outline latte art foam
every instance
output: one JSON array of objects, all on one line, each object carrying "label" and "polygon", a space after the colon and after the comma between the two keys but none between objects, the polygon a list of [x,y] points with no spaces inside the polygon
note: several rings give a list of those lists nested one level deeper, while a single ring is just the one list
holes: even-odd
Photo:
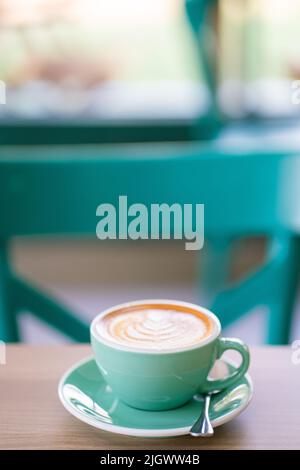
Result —
[{"label": "latte art foam", "polygon": [[138,349],[162,350],[177,349],[193,346],[211,334],[212,322],[205,316],[199,314],[165,309],[147,308],[132,311],[120,312],[114,312],[107,315],[100,319],[96,326],[96,331],[98,335],[117,344]]}]

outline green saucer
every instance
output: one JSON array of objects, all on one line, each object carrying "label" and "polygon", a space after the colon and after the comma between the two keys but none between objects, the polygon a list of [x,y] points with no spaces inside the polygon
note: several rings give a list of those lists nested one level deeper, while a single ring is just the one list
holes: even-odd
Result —
[{"label": "green saucer", "polygon": [[[144,411],[131,408],[120,401],[105,382],[93,358],[87,358],[74,366],[64,374],[60,382],[58,388],[59,397],[63,405],[73,416],[90,425],[103,430],[126,435],[144,437],[164,437],[188,434],[191,427],[199,415],[203,406],[203,401],[197,397],[191,400],[182,407],[166,411]],[[244,410],[252,398],[253,390],[252,381],[247,373],[236,385],[212,396],[210,408],[210,416],[214,427],[221,425],[231,420]],[[211,375],[215,378],[223,377],[234,370],[235,366],[227,361],[219,360],[215,365]]]}]

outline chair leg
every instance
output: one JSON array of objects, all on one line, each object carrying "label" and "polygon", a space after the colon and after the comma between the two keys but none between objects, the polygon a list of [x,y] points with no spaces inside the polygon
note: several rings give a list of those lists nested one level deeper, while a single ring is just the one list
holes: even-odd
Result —
[{"label": "chair leg", "polygon": [[274,295],[269,306],[267,341],[270,344],[288,344],[290,338],[292,318],[294,309],[297,292],[299,275],[300,249],[300,238],[293,236],[286,236],[279,241],[283,245],[282,254],[281,266],[277,276],[276,283],[274,283]]},{"label": "chair leg", "polygon": [[17,277],[13,277],[12,280],[14,288],[17,294],[17,298],[19,303],[16,308],[30,311],[30,312],[43,321],[65,334],[69,337],[76,341],[83,342],[89,342],[89,326],[65,307],[59,304],[44,293],[40,292],[28,283]]},{"label": "chair leg", "polygon": [[0,241],[0,340],[7,342],[19,342],[19,333],[17,321],[15,313],[12,307],[11,300],[13,293],[11,289],[12,287],[9,267],[7,257],[7,247],[4,242]]},{"label": "chair leg", "polygon": [[267,344],[287,344],[290,338],[290,333],[293,311],[296,298],[300,268],[300,238],[289,234],[281,234],[272,238],[270,245],[266,262],[262,267],[247,278],[227,289],[224,284],[228,281],[227,273],[228,269],[229,242],[222,241],[217,250],[207,260],[210,264],[205,267],[205,284],[210,293],[210,300],[215,291],[219,290],[212,303],[212,310],[216,312],[223,326],[227,326],[256,305],[264,305],[268,307],[269,313],[267,317]]},{"label": "chair leg", "polygon": [[204,303],[209,307],[211,306],[217,294],[227,286],[229,279],[229,273],[231,253],[232,244],[232,240],[227,238],[220,239],[211,239],[204,248],[201,268],[201,286],[200,290],[202,299],[201,299],[200,303]]}]

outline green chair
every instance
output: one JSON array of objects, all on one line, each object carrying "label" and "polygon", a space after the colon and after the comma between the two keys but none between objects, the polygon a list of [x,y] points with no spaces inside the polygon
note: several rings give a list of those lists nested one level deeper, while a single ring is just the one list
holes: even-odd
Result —
[{"label": "green chair", "polygon": [[[261,150],[241,151],[215,143],[204,144],[156,144],[148,148],[135,144],[125,147],[104,146],[86,147],[29,148],[3,147],[0,154],[0,189],[1,238],[0,251],[0,337],[7,342],[19,340],[17,314],[26,309],[78,341],[88,341],[88,328],[69,312],[15,274],[9,262],[9,241],[16,236],[49,235],[89,235],[95,237],[97,219],[96,208],[102,201],[117,205],[119,195],[127,195],[129,204],[139,202],[148,206],[152,203],[205,203],[205,235],[207,244],[200,254],[208,256],[205,284],[211,294],[209,306],[217,312],[224,326],[235,320],[256,305],[265,305],[269,308],[267,338],[269,343],[287,343],[289,336],[293,304],[295,299],[299,264],[299,217],[297,205],[297,176],[300,168],[297,150],[283,153],[275,150],[267,151]],[[227,279],[226,265],[230,248],[234,240],[248,235],[265,235],[268,239],[268,250],[265,263],[246,279],[224,291],[223,284]],[[212,246],[211,253],[206,247]]]},{"label": "green chair", "polygon": [[[135,142],[125,145],[86,145],[87,134],[70,140],[57,137],[56,144],[75,142],[83,145],[47,145],[51,140],[45,129],[34,141],[40,145],[4,145],[12,142],[14,128],[8,133],[3,128],[0,155],[0,339],[7,341],[19,341],[18,316],[21,311],[29,311],[44,321],[78,341],[89,341],[88,327],[67,309],[16,274],[10,261],[10,241],[17,236],[96,236],[96,207],[103,202],[117,204],[119,195],[127,195],[129,204],[139,202],[148,206],[153,203],[205,203],[205,246],[199,257],[205,257],[206,266],[200,288],[207,292],[207,305],[219,315],[224,326],[234,321],[257,305],[268,307],[266,339],[269,343],[288,343],[298,277],[299,251],[299,218],[297,204],[297,176],[299,172],[299,149],[265,148],[263,140],[259,138],[261,127],[245,130],[251,141],[239,146],[226,144],[226,129],[213,139],[193,142],[191,137],[179,142],[169,142],[162,124],[156,130],[164,143],[155,142],[152,126],[147,127],[152,143],[144,144],[138,130],[133,127],[132,138]],[[245,279],[233,285],[228,280],[228,269],[231,251],[237,239],[261,234],[269,240],[265,263]],[[201,31],[205,10],[198,10],[212,3],[199,0],[191,0],[186,4],[195,34]],[[199,135],[200,121],[191,126],[191,135]],[[216,111],[212,111],[213,128],[217,127]],[[113,128],[109,127],[109,133],[113,142]],[[205,68],[209,74],[211,68],[206,61]],[[31,143],[24,138],[17,144]],[[126,138],[126,128],[122,127],[122,135]],[[201,56],[204,64],[207,59],[206,54]],[[212,91],[214,82],[208,78]],[[171,122],[170,129],[175,132]]]}]

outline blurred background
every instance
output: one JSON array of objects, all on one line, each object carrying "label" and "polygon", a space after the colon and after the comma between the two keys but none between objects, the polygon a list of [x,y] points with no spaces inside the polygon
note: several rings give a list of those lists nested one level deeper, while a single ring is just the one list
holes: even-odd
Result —
[{"label": "blurred background", "polygon": [[178,0],[154,0],[150,2],[135,0],[54,0],[20,0],[12,1],[0,0],[1,39],[0,56],[0,74],[8,86],[7,106],[2,108],[3,118],[13,117],[28,118],[118,118],[172,116],[174,112],[183,116],[199,112],[204,92],[198,87],[199,72],[194,58],[196,53],[183,12],[184,3]]},{"label": "blurred background", "polygon": [[[162,119],[193,119],[209,113],[212,97],[199,64],[198,50],[187,21],[184,0],[40,0],[0,0],[0,79],[7,83],[6,105],[0,107],[0,136],[10,124],[43,122],[47,123],[98,122],[103,120]],[[200,264],[195,253],[186,251],[180,242],[143,242],[135,244],[101,243],[97,241],[35,240],[14,240],[12,255],[17,271],[58,297],[82,318],[90,319],[104,307],[132,299],[155,297],[199,301],[198,286],[195,280]],[[295,142],[299,141],[298,122],[299,106],[293,106],[291,99],[291,82],[300,78],[300,0],[220,0],[211,20],[215,29],[205,31],[215,72],[215,96],[224,121],[243,122],[260,119],[264,122],[290,120]],[[264,252],[264,240],[250,238],[241,244],[235,254],[231,276],[236,279],[261,262]],[[252,344],[263,342],[263,312],[258,308],[254,315],[242,319],[226,330],[226,334],[238,335]],[[57,342],[67,340],[63,336],[48,329],[25,311],[21,318],[23,337],[30,342]],[[293,337],[300,337],[300,304],[293,329]],[[276,135],[276,139],[285,139],[281,128]]]},{"label": "blurred background", "polygon": [[[196,56],[197,52],[185,14],[183,0],[109,0],[0,0],[0,75],[7,85],[7,105],[0,108],[1,118],[53,119],[78,118],[117,118],[171,116],[192,116],[204,112],[207,106],[207,95]],[[299,108],[291,104],[291,80],[300,79],[299,38],[300,1],[266,0],[219,0],[218,13],[215,23],[216,37],[210,37],[210,47],[214,48],[217,73],[218,100],[224,115],[239,118],[250,114],[271,117],[289,116],[299,112]]]}]

